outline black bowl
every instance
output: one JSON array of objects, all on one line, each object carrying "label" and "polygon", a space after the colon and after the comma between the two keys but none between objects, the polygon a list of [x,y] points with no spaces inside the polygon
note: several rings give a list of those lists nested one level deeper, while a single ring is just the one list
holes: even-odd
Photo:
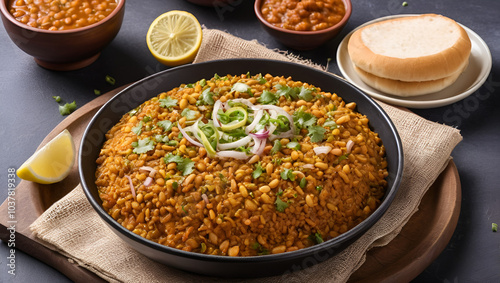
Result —
[{"label": "black bowl", "polygon": [[[278,61],[254,59],[234,59],[208,62],[173,68],[150,76],[126,88],[111,99],[98,111],[89,124],[83,136],[79,152],[79,172],[83,189],[89,201],[98,214],[117,235],[137,251],[158,262],[187,271],[211,276],[249,278],[285,274],[308,267],[326,260],[348,246],[380,219],[390,205],[398,189],[401,180],[403,168],[403,154],[401,142],[395,127],[388,116],[379,105],[366,95],[349,83],[337,76],[297,64]],[[311,247],[281,254],[246,257],[215,256],[183,251],[158,244],[136,235],[119,224],[102,208],[95,181],[96,161],[107,132],[127,112],[149,99],[184,83],[193,83],[204,78],[209,79],[216,73],[220,75],[240,75],[248,72],[252,74],[267,73],[274,75],[290,76],[294,79],[309,83],[319,87],[324,91],[335,92],[347,102],[356,102],[358,111],[369,118],[372,129],[378,132],[386,148],[389,176],[387,177],[388,187],[380,207],[371,215],[361,223],[340,236]]]}]

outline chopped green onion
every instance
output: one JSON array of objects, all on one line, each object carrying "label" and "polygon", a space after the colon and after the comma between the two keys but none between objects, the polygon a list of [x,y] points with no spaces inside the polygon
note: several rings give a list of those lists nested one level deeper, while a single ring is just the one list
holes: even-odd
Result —
[{"label": "chopped green onion", "polygon": [[106,75],[105,79],[107,83],[109,83],[111,85],[115,85],[116,81],[114,78],[108,75]]}]

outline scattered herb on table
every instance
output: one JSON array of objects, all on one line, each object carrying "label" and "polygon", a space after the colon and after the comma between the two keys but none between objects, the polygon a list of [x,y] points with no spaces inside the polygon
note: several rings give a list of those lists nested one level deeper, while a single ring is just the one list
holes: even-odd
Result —
[{"label": "scattered herb on table", "polygon": [[116,81],[114,78],[108,75],[106,75],[105,79],[107,83],[111,85],[115,85]]},{"label": "scattered herb on table", "polygon": [[75,109],[76,111],[77,106],[75,101],[71,102],[73,103],[66,103],[63,105],[59,105],[59,110],[60,114],[64,116],[67,115],[71,114]]},{"label": "scattered herb on table", "polygon": [[97,89],[94,89],[94,94],[97,96],[101,95],[101,91]]},{"label": "scattered herb on table", "polygon": [[497,232],[498,230],[498,224],[496,223],[492,223],[492,230],[493,232]]},{"label": "scattered herb on table", "polygon": [[53,96],[54,100],[59,103],[60,101],[61,103],[61,97],[59,96]]}]

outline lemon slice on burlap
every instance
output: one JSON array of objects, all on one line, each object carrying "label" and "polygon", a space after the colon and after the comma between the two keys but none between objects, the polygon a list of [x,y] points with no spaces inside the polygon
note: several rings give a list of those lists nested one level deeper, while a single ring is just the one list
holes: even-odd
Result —
[{"label": "lemon slice on burlap", "polygon": [[192,62],[194,59],[200,47],[202,39],[202,31],[201,26],[195,16],[190,13],[183,11],[174,10],[163,14],[156,18],[152,23],[149,28],[146,39],[149,50],[156,59],[163,64],[169,66],[176,66]]},{"label": "lemon slice on burlap", "polygon": [[58,182],[64,179],[70,172],[74,164],[75,158],[75,146],[71,135],[69,131],[65,129],[40,149],[33,154],[30,158],[23,163],[17,171],[18,178],[42,184],[49,184]]}]

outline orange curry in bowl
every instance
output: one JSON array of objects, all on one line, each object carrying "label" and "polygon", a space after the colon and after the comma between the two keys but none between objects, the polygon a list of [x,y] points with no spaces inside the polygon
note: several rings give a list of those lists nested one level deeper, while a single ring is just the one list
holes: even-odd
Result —
[{"label": "orange curry in bowl", "polygon": [[314,31],[326,29],[335,25],[341,21],[345,14],[345,6],[342,0],[307,0],[303,1],[297,0],[264,0],[261,9],[262,13],[266,21],[278,27],[290,30],[301,31]]},{"label": "orange curry in bowl", "polygon": [[117,6],[117,0],[10,0],[8,4],[8,8],[11,14],[20,22],[32,27],[42,29],[54,31],[74,29],[84,27],[100,21],[110,15]]}]

